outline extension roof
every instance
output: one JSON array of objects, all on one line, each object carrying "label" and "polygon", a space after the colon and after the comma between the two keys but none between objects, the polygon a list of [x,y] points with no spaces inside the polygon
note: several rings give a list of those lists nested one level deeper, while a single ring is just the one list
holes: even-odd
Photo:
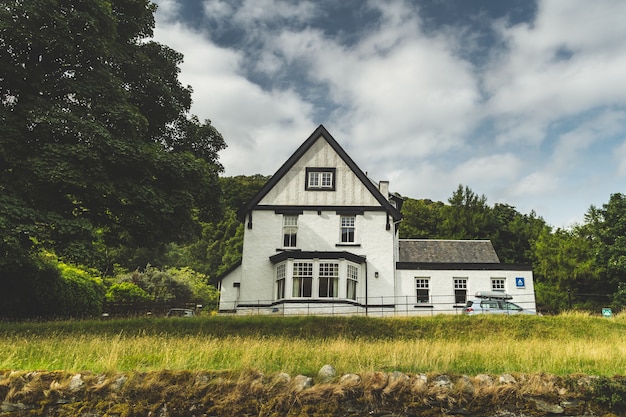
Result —
[{"label": "extension roof", "polygon": [[[399,210],[391,204],[385,196],[380,192],[378,188],[357,165],[339,144],[326,129],[323,125],[319,125],[313,133],[306,140],[277,171],[251,200],[239,216],[242,220],[251,211],[252,211],[267,194],[311,147],[319,140],[325,140],[333,149],[353,172],[380,204],[389,214],[396,221],[400,220],[402,216]],[[398,199],[398,197],[393,198]]]},{"label": "extension roof", "polygon": [[499,259],[490,241],[488,240],[436,240],[408,239],[399,241],[399,262],[407,263],[452,264],[496,264],[500,263]]}]

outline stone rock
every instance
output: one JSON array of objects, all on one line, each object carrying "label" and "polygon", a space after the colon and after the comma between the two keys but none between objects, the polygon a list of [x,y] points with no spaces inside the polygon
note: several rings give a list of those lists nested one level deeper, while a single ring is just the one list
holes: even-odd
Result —
[{"label": "stone rock", "polygon": [[83,389],[84,389],[85,385],[82,379],[82,375],[81,374],[77,374],[71,377],[68,388],[70,392],[77,392]]},{"label": "stone rock", "polygon": [[558,404],[552,404],[542,399],[536,398],[530,398],[535,404],[538,410],[544,412],[552,414],[563,414],[565,409]]},{"label": "stone rock", "polygon": [[465,394],[466,394],[470,395],[474,393],[474,385],[471,378],[466,375],[462,375],[457,381],[456,384],[458,389]]},{"label": "stone rock", "polygon": [[287,384],[291,382],[291,376],[288,374],[283,372],[278,374],[274,377],[273,383],[277,385],[282,385]]},{"label": "stone rock", "polygon": [[412,379],[412,389],[415,391],[421,391],[427,389],[428,379],[427,375],[423,374],[419,374],[414,376],[416,377]]},{"label": "stone rock", "polygon": [[293,378],[292,382],[293,386],[293,391],[298,392],[300,392],[307,388],[309,388],[313,386],[313,379],[309,377],[302,375],[297,375],[297,376]]},{"label": "stone rock", "polygon": [[368,375],[369,382],[368,380],[369,389],[373,391],[379,391],[384,389],[388,385],[389,376],[387,373],[379,372],[374,372]]},{"label": "stone rock", "polygon": [[115,392],[119,391],[124,385],[127,382],[128,378],[126,375],[121,375],[114,381],[111,388]]},{"label": "stone rock", "polygon": [[433,385],[440,388],[450,389],[454,386],[448,375],[439,375],[433,379]]},{"label": "stone rock", "polygon": [[517,382],[516,380],[512,375],[508,374],[504,374],[499,377],[499,383],[502,384],[516,384]]},{"label": "stone rock", "polygon": [[2,411],[2,413],[6,413],[26,410],[28,408],[25,404],[21,403],[16,403],[2,402],[2,404],[0,404],[0,411]]},{"label": "stone rock", "polygon": [[357,385],[361,383],[361,378],[359,375],[355,374],[345,374],[340,378],[339,383],[340,385],[347,386],[353,386]]},{"label": "stone rock", "polygon": [[326,364],[328,365],[325,365],[319,370],[318,375],[320,382],[325,383],[331,382],[336,376],[336,372],[335,368],[330,365]]},{"label": "stone rock", "polygon": [[389,381],[388,384],[391,385],[402,381],[407,382],[410,378],[410,377],[404,373],[398,371],[394,371],[389,377]]},{"label": "stone rock", "polygon": [[486,387],[490,387],[494,385],[494,381],[493,378],[489,375],[484,374],[480,374],[475,377],[475,378],[480,384],[486,386]]}]

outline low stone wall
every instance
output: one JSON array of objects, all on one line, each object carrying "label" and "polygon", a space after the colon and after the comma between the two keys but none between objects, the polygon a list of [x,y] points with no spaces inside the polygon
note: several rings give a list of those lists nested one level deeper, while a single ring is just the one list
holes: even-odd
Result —
[{"label": "low stone wall", "polygon": [[103,374],[55,372],[0,371],[0,416],[144,417],[247,416],[462,416],[610,416],[623,415],[623,404],[615,387],[622,387],[622,381],[588,376],[559,377],[550,375],[488,375],[464,376],[373,372],[369,373],[337,375],[332,366],[326,364],[314,378],[302,375],[292,376],[283,373],[267,375],[254,371],[240,373],[228,372],[170,371]]}]

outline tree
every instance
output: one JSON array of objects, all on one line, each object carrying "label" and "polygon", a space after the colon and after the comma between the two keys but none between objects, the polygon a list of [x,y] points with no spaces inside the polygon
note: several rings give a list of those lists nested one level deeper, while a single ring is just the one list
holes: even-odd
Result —
[{"label": "tree", "polygon": [[16,272],[28,262],[34,249],[50,248],[63,258],[96,265],[105,270],[112,260],[107,258],[108,249],[126,246],[153,248],[170,241],[184,242],[201,232],[198,220],[211,221],[219,215],[219,173],[218,152],[225,147],[222,137],[208,120],[203,123],[188,114],[191,104],[191,89],[180,84],[178,76],[182,56],[174,50],[150,40],[154,26],[155,5],[146,0],[5,0],[0,8],[0,121],[3,127],[0,147],[0,270]]},{"label": "tree", "polygon": [[513,206],[501,203],[496,203],[492,209],[493,223],[492,230],[489,231],[489,237],[499,257],[501,262],[510,263],[531,263],[533,254],[532,251],[532,244],[544,230],[549,229],[544,220],[533,212],[529,214],[521,214]]},{"label": "tree", "polygon": [[442,209],[444,205],[442,202],[436,202],[426,199],[419,200],[408,198],[402,203],[402,210],[403,219],[401,223],[399,232],[401,238],[412,238],[417,239],[434,238],[439,237],[440,233],[439,227],[442,221]]},{"label": "tree", "polygon": [[[550,306],[553,310],[563,308],[564,302],[569,293],[573,298],[575,304],[584,307],[591,307],[594,303],[606,301],[600,297],[602,293],[606,293],[605,282],[599,273],[595,261],[596,247],[593,242],[581,233],[579,227],[571,230],[558,229],[552,232],[549,228],[545,228],[533,243],[533,264],[535,279],[542,291],[538,291],[538,299],[546,305]],[[547,294],[551,297],[540,297]]]},{"label": "tree", "polygon": [[598,253],[598,263],[605,270],[607,283],[613,291],[617,290],[619,284],[626,283],[626,196],[620,193],[617,193],[610,196],[609,202],[603,205],[602,209],[597,212],[593,206],[588,213],[587,219],[594,219],[598,213],[602,219],[593,225],[599,236],[599,240],[601,243]]},{"label": "tree", "polygon": [[447,238],[458,239],[483,239],[488,238],[488,231],[492,229],[493,219],[485,195],[478,196],[470,188],[459,185],[457,189],[448,200],[449,205],[445,206],[443,223],[441,227],[443,232]]},{"label": "tree", "polygon": [[244,226],[237,214],[251,200],[267,181],[269,177],[259,175],[243,176],[221,177],[220,182],[222,189],[222,218],[218,221],[203,223],[202,237],[195,242],[181,248],[174,246],[170,248],[171,265],[180,266],[189,266],[195,270],[207,275],[211,283],[216,283],[217,277],[241,260],[243,245]]}]

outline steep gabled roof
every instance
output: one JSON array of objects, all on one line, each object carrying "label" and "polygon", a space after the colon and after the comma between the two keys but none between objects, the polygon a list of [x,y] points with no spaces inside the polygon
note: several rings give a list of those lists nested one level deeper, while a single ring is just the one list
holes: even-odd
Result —
[{"label": "steep gabled roof", "polygon": [[408,263],[416,263],[479,264],[500,263],[499,259],[490,241],[488,240],[399,240],[399,262]]},{"label": "steep gabled roof", "polygon": [[294,165],[313,145],[318,139],[323,138],[327,142],[372,194],[375,198],[388,212],[396,221],[401,219],[401,214],[378,189],[377,187],[356,164],[339,144],[326,129],[323,125],[320,125],[277,171],[255,196],[251,200],[240,215],[242,217],[256,207],[259,203],[267,194],[283,177]]}]

